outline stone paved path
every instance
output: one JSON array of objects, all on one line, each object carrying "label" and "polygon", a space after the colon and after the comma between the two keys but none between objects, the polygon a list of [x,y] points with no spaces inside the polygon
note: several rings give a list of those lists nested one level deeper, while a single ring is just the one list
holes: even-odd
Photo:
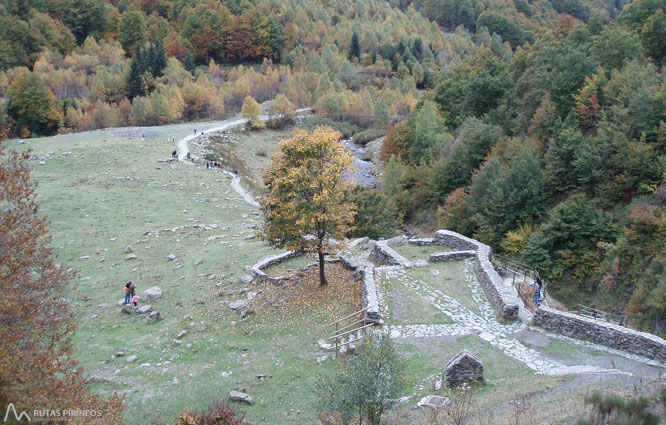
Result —
[{"label": "stone paved path", "polygon": [[432,287],[430,283],[411,277],[408,269],[400,266],[378,267],[377,271],[383,278],[396,279],[408,288],[431,302],[432,305],[451,318],[456,323],[451,325],[419,325],[391,326],[390,331],[393,337],[400,338],[415,337],[456,336],[475,334],[508,356],[521,362],[538,374],[559,375],[578,373],[628,373],[616,370],[606,369],[591,365],[577,365],[573,366],[561,364],[548,358],[541,353],[524,345],[517,339],[508,336],[527,328],[521,321],[505,325],[499,322],[496,318],[493,310],[474,274],[472,260],[465,260],[465,283],[469,288],[481,314],[474,312],[440,290]]},{"label": "stone paved path", "polygon": [[[232,177],[231,186],[247,203],[254,207],[259,207],[259,203],[254,199],[252,195],[243,188],[240,184],[240,177],[228,171],[224,170],[224,172]],[[201,133],[198,133],[187,136],[176,141],[176,145],[178,153],[178,160],[181,161],[185,160],[189,151],[188,143],[192,140],[201,135]],[[245,123],[249,120],[246,118],[242,118],[240,119],[232,119],[225,121],[220,125],[204,130],[203,129],[203,134],[222,131]],[[295,111],[298,114],[312,110],[309,108],[303,108]],[[267,120],[269,116],[260,116],[260,120]]]}]

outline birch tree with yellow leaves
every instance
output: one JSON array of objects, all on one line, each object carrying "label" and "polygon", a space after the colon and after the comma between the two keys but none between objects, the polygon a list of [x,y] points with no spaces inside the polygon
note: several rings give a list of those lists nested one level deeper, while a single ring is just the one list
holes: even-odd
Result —
[{"label": "birch tree with yellow leaves", "polygon": [[327,285],[324,267],[324,254],[335,251],[336,247],[331,240],[333,236],[342,236],[351,230],[357,207],[345,197],[353,183],[346,177],[352,169],[353,158],[340,140],[340,133],[329,128],[317,127],[312,133],[302,130],[295,132],[291,138],[281,141],[279,145],[280,150],[273,156],[271,165],[264,171],[265,194],[261,201],[261,208],[266,217],[261,237],[274,247],[317,253],[319,260],[320,284]]}]

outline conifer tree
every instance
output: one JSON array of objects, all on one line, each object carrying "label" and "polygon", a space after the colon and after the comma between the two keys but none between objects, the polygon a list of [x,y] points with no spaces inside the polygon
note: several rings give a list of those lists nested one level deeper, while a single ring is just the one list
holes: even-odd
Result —
[{"label": "conifer tree", "polygon": [[349,57],[350,61],[354,56],[358,59],[360,59],[361,52],[360,49],[360,43],[359,38],[356,32],[354,32],[351,39],[349,51]]},{"label": "conifer tree", "polygon": [[143,76],[145,69],[144,59],[141,47],[139,45],[135,50],[130,66],[129,73],[126,82],[126,95],[131,100],[135,97],[146,95],[146,91]]},{"label": "conifer tree", "polygon": [[156,44],[154,48],[154,55],[153,60],[151,64],[152,70],[152,76],[157,77],[163,75],[164,70],[167,66],[167,62],[166,57],[164,50],[162,41],[160,39]]},{"label": "conifer tree", "polygon": [[196,67],[195,63],[190,50],[188,48],[184,62],[184,68],[192,74],[194,74]]}]

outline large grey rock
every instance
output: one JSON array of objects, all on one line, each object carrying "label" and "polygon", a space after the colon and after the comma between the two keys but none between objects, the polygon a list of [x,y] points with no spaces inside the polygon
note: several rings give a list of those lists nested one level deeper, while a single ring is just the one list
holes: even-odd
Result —
[{"label": "large grey rock", "polygon": [[121,310],[121,313],[132,315],[136,314],[136,310],[130,305],[124,305]]},{"label": "large grey rock", "polygon": [[181,340],[175,339],[172,341],[172,345],[174,346],[178,346],[182,344],[184,342]]},{"label": "large grey rock", "polygon": [[359,238],[352,240],[349,244],[349,248],[351,249],[356,247],[363,248],[369,243],[370,239],[367,237],[361,237],[363,238]]},{"label": "large grey rock", "polygon": [[125,260],[132,260],[137,258],[137,255],[133,254],[128,254],[125,258]]},{"label": "large grey rock", "polygon": [[127,254],[130,254],[134,252],[133,247],[130,245],[128,245],[125,250],[126,255]]},{"label": "large grey rock", "polygon": [[126,361],[129,363],[131,363],[135,362],[138,358],[136,355],[132,355],[128,357],[127,357]]},{"label": "large grey rock", "polygon": [[241,299],[230,303],[229,306],[232,310],[240,310],[244,309],[248,305],[250,301],[246,299]]},{"label": "large grey rock", "polygon": [[151,311],[152,309],[151,305],[144,305],[136,310],[137,313],[140,314],[145,314]]},{"label": "large grey rock", "polygon": [[248,394],[242,392],[236,391],[232,391],[229,393],[229,397],[232,402],[237,402],[246,403],[250,405],[254,404],[253,398]]},{"label": "large grey rock", "polygon": [[187,333],[188,332],[184,330],[182,331],[177,335],[177,339],[182,339]]},{"label": "large grey rock", "polygon": [[244,284],[248,284],[252,282],[253,278],[251,275],[245,274],[240,277],[240,281]]},{"label": "large grey rock", "polygon": [[445,367],[445,377],[447,386],[452,387],[460,386],[465,383],[478,382],[484,382],[484,368],[481,361],[466,350],[464,350],[453,358]]},{"label": "large grey rock", "polygon": [[407,243],[407,239],[405,236],[401,235],[389,239],[385,242],[389,245],[397,245],[397,246],[406,244]]},{"label": "large grey rock", "polygon": [[158,299],[162,297],[162,292],[160,288],[156,286],[147,289],[143,292],[142,297],[142,301],[145,302],[149,302]]}]

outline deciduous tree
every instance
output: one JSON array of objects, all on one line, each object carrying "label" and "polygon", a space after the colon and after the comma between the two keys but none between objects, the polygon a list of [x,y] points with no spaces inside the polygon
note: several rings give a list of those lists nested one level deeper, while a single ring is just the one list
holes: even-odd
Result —
[{"label": "deciduous tree", "polygon": [[241,109],[242,116],[245,118],[248,118],[250,127],[254,129],[259,129],[264,128],[265,125],[259,116],[261,112],[261,107],[257,101],[250,96],[246,96]]},{"label": "deciduous tree", "polygon": [[340,140],[340,133],[324,127],[317,127],[311,134],[304,130],[297,131],[291,138],[279,142],[280,151],[273,156],[272,163],[264,174],[266,193],[261,202],[261,208],[265,215],[265,221],[262,238],[275,247],[317,252],[319,259],[320,284],[325,286],[324,253],[337,248],[330,242],[331,236],[343,236],[351,230],[356,208],[345,196],[351,185],[346,176],[351,170],[353,158]]},{"label": "deciduous tree", "polygon": [[122,402],[115,396],[108,400],[92,395],[86,386],[83,370],[76,362],[72,348],[71,338],[76,326],[66,298],[66,290],[72,277],[65,267],[56,263],[56,257],[50,245],[46,218],[40,214],[36,199],[35,185],[30,181],[29,153],[5,152],[4,133],[0,138],[0,203],[2,210],[0,217],[0,290],[7,296],[0,297],[0,408],[4,413],[9,402],[14,403],[17,410],[47,409],[52,410],[60,409],[101,410],[102,416],[76,419],[71,423],[122,424]]}]

